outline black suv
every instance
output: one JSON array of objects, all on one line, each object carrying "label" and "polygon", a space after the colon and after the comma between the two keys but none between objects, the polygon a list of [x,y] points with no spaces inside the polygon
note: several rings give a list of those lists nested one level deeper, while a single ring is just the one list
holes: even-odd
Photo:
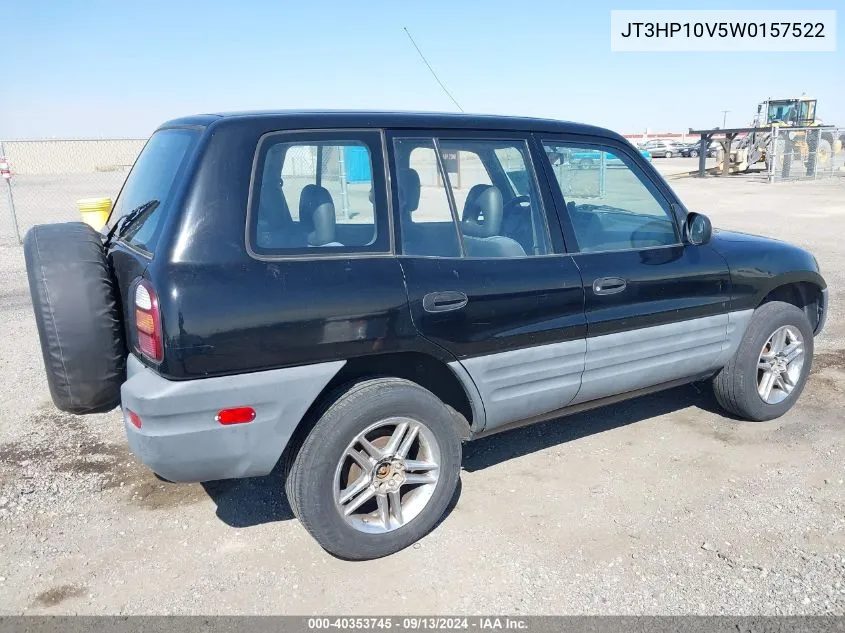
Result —
[{"label": "black suv", "polygon": [[[284,458],[288,502],[321,546],[342,558],[367,559],[392,553],[418,540],[438,522],[456,491],[464,440],[696,380],[711,379],[719,402],[734,416],[760,421],[780,416],[796,402],[810,371],[814,339],[825,319],[828,293],[813,255],[786,243],[712,228],[706,216],[689,212],[653,167],[621,136],[601,128],[549,120],[442,114],[310,112],[276,112],[194,116],[168,122],[154,133],[132,169],[102,234],[81,223],[35,226],[24,241],[28,275],[52,398],[59,409],[80,414],[122,407],[130,448],[161,477],[182,482],[266,475]],[[558,157],[584,151],[605,155],[594,170],[580,170]]]}]

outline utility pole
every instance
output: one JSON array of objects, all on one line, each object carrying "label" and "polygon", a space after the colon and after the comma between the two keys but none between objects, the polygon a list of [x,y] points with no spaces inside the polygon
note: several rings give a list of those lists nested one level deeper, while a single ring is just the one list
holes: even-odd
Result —
[{"label": "utility pole", "polygon": [[729,110],[723,110],[721,111],[723,114],[723,123],[722,127],[723,129],[726,128],[726,115],[731,111]]}]

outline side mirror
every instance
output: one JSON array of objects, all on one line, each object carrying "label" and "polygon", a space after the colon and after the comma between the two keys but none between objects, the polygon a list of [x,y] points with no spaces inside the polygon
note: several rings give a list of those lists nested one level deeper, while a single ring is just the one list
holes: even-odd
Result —
[{"label": "side mirror", "polygon": [[694,245],[703,245],[710,241],[712,234],[712,225],[708,217],[702,214],[691,212],[686,216],[685,226],[688,242]]}]

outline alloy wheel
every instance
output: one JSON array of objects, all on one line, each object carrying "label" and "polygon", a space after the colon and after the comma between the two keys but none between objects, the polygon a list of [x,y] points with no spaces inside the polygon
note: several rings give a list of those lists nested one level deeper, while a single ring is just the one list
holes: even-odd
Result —
[{"label": "alloy wheel", "polygon": [[361,532],[382,533],[398,529],[418,516],[432,498],[440,475],[440,447],[432,431],[419,421],[403,417],[380,420],[358,434],[348,445],[335,469],[333,490],[336,509],[349,525]]},{"label": "alloy wheel", "polygon": [[800,379],[805,359],[803,339],[799,330],[792,326],[787,325],[779,328],[768,338],[760,353],[757,366],[757,377],[758,393],[761,399],[768,404],[776,404],[783,401],[790,395]]}]

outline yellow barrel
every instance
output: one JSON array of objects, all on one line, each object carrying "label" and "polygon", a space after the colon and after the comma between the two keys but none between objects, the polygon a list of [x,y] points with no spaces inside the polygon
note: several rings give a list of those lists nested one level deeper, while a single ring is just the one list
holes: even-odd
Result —
[{"label": "yellow barrel", "polygon": [[92,198],[77,200],[77,205],[80,211],[82,217],[82,221],[90,225],[96,230],[100,230],[105,226],[112,208],[112,200],[109,198]]}]

